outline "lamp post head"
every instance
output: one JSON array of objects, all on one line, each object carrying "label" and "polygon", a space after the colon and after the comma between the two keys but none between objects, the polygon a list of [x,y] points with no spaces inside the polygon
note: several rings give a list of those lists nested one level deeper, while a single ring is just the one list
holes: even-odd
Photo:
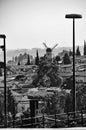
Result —
[{"label": "lamp post head", "polygon": [[6,35],[2,34],[0,34],[0,38],[6,38]]},{"label": "lamp post head", "polygon": [[82,18],[82,15],[78,14],[66,14],[65,17],[66,18],[72,19],[70,18],[74,19],[72,18],[78,18],[76,19],[81,18]]}]

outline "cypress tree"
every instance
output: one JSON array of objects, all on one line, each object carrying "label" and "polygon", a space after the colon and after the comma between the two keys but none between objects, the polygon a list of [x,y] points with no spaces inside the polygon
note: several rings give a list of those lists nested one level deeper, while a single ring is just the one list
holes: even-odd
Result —
[{"label": "cypress tree", "polygon": [[55,58],[55,59],[57,63],[62,59],[59,58],[61,57],[57,55]]},{"label": "cypress tree", "polygon": [[27,61],[26,65],[30,65],[30,57],[28,53],[28,55]]},{"label": "cypress tree", "polygon": [[71,62],[68,54],[66,52],[63,58],[63,62],[66,66],[66,64],[70,64]]},{"label": "cypress tree", "polygon": [[36,52],[35,64],[38,65],[39,65],[39,58],[38,49]]},{"label": "cypress tree", "polygon": [[76,56],[80,56],[81,54],[79,49],[79,45],[76,50]]},{"label": "cypress tree", "polygon": [[84,55],[86,55],[86,41],[84,39]]}]

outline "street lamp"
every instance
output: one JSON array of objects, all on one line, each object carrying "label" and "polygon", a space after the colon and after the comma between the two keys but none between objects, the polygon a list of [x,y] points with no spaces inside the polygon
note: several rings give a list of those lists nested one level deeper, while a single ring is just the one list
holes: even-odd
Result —
[{"label": "street lamp", "polygon": [[1,50],[2,49],[4,53],[4,115],[5,113],[4,123],[5,129],[7,126],[7,118],[6,105],[6,53],[5,40],[6,36],[3,34],[1,34],[0,37],[1,39],[2,37],[3,41],[4,44],[0,46]]},{"label": "street lamp", "polygon": [[[76,93],[75,80],[75,19],[78,19],[83,17],[79,14],[67,14],[66,13],[65,18],[72,19],[73,19],[73,110],[75,113],[76,109]],[[74,115],[75,115],[75,114],[74,113]]]}]

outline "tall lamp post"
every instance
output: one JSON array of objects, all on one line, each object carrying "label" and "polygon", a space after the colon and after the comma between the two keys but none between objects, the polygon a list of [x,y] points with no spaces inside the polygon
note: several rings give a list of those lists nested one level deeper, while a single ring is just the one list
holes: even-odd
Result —
[{"label": "tall lamp post", "polygon": [[3,34],[1,34],[0,37],[1,38],[3,39],[3,45],[0,46],[1,50],[2,49],[4,53],[4,115],[5,113],[4,123],[5,129],[7,126],[7,118],[6,105],[6,53],[5,40],[6,36]]},{"label": "tall lamp post", "polygon": [[[78,19],[83,17],[79,14],[67,14],[66,13],[65,18],[72,19],[73,19],[73,112],[77,111],[76,110],[76,93],[75,80],[75,19]],[[74,113],[74,115],[75,115],[75,114]]]}]

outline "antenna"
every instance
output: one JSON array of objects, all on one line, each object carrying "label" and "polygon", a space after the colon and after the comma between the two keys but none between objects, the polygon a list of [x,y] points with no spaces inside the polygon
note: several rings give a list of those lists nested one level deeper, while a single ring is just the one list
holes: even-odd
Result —
[{"label": "antenna", "polygon": [[46,44],[46,43],[43,42],[43,45],[46,47],[44,48],[48,48]]},{"label": "antenna", "polygon": [[51,49],[53,50],[58,44],[57,44]]}]

